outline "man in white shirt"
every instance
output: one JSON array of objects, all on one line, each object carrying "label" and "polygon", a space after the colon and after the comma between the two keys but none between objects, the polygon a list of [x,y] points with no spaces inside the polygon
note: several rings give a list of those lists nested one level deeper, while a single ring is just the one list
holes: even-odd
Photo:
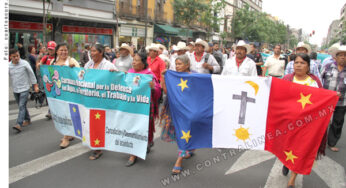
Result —
[{"label": "man in white shirt", "polygon": [[123,72],[127,72],[131,67],[132,69],[132,64],[133,60],[132,55],[133,55],[133,51],[132,47],[131,47],[125,43],[123,43],[120,47],[119,49],[120,53],[120,57],[115,60],[115,63],[113,60],[113,63],[118,70]]},{"label": "man in white shirt", "polygon": [[191,54],[190,59],[191,67],[191,71],[194,71],[198,73],[210,74],[211,73],[219,73],[220,71],[220,67],[213,55],[204,52],[207,51],[209,47],[207,42],[202,40],[203,39],[197,39],[195,43],[195,52]]},{"label": "man in white shirt", "polygon": [[28,98],[30,86],[34,86],[35,93],[40,91],[38,87],[36,78],[30,65],[28,62],[20,58],[19,50],[14,49],[10,49],[9,53],[11,60],[9,64],[9,76],[12,82],[13,93],[15,97],[17,103],[19,107],[19,111],[17,121],[15,126],[12,128],[18,132],[18,133],[22,131],[22,127],[31,124],[30,116],[26,106]]},{"label": "man in white shirt", "polygon": [[171,59],[171,61],[169,69],[172,70],[176,71],[176,67],[175,62],[176,58],[180,55],[182,55],[186,54],[189,49],[186,45],[186,43],[181,41],[179,41],[175,47],[175,51],[177,52],[176,56],[172,56]]},{"label": "man in white shirt", "polygon": [[263,68],[262,76],[265,76],[267,69],[268,71],[268,75],[271,76],[276,77],[280,77],[280,78],[284,76],[285,61],[283,57],[279,54],[281,54],[281,47],[280,45],[276,45],[274,48],[274,54],[268,57],[264,65],[264,70]]},{"label": "man in white shirt", "polygon": [[250,51],[250,45],[246,44],[243,40],[240,40],[237,44],[236,46],[235,57],[232,58],[227,60],[225,64],[221,75],[225,75],[244,76],[257,76],[257,71],[255,62],[251,59],[246,56],[246,53]]}]

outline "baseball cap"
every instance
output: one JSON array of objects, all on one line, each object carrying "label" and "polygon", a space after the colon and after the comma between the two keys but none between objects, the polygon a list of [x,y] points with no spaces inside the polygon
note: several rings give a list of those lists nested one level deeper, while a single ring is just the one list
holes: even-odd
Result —
[{"label": "baseball cap", "polygon": [[49,41],[47,45],[47,48],[50,49],[55,49],[56,45],[57,44],[53,41]]}]

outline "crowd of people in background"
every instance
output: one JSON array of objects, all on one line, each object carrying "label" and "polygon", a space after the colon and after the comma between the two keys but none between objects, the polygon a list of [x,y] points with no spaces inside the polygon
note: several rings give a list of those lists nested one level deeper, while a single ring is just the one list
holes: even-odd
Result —
[{"label": "crowd of people in background", "polygon": [[[37,50],[31,44],[28,48],[29,55],[25,56],[23,46],[17,43],[18,50],[13,49],[9,52],[11,60],[9,70],[15,97],[19,107],[19,113],[17,123],[13,128],[18,132],[22,132],[22,127],[30,124],[30,117],[26,107],[29,89],[32,85],[36,92],[43,87],[39,71],[39,65],[55,65],[75,67],[83,67],[87,69],[99,69],[131,73],[152,74],[154,79],[149,86],[152,90],[148,142],[147,153],[154,144],[153,135],[155,128],[155,119],[159,118],[162,128],[161,139],[172,143],[175,139],[174,127],[170,118],[169,105],[165,96],[167,92],[164,77],[164,73],[168,70],[183,72],[205,74],[214,74],[240,76],[270,76],[313,87],[318,87],[336,91],[340,98],[334,113],[325,141],[329,149],[335,152],[340,150],[335,146],[340,138],[346,110],[345,92],[346,88],[346,46],[338,44],[333,45],[328,51],[329,57],[320,62],[317,57],[317,53],[312,51],[309,45],[303,42],[299,42],[294,50],[283,50],[281,44],[274,45],[273,50],[261,49],[254,44],[248,44],[242,39],[231,47],[223,47],[218,43],[209,43],[201,39],[195,41],[180,41],[168,48],[164,45],[153,43],[136,51],[133,45],[124,43],[113,49],[109,45],[95,44],[86,44],[79,62],[68,55],[68,47],[65,43],[57,44],[53,41],[48,42],[47,49],[42,44]],[[194,155],[194,151],[179,150],[177,159],[171,173],[175,175],[181,172],[183,159],[188,159]],[[60,148],[67,148],[73,137],[65,136],[61,139]],[[94,150],[88,159],[94,160],[102,156],[102,150]],[[131,155],[125,166],[131,166],[136,163],[137,157]],[[287,186],[294,186],[297,174],[293,172]],[[289,170],[283,165],[282,174],[287,175]],[[163,104],[162,112],[159,112],[159,103]],[[49,111],[46,118],[51,118]]]}]

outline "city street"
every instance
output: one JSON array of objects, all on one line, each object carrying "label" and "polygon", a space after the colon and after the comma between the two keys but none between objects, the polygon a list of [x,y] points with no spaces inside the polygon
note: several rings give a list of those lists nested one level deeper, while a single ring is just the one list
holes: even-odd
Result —
[{"label": "city street", "polygon": [[[9,188],[44,188],[48,187],[65,188],[89,188],[139,187],[143,188],[162,187],[240,187],[244,188],[253,187],[283,188],[287,186],[289,175],[286,177],[281,174],[282,165],[273,154],[252,150],[244,151],[220,149],[202,149],[196,151],[196,155],[189,159],[183,161],[183,172],[178,176],[171,177],[170,173],[177,156],[177,145],[160,141],[160,129],[156,126],[155,144],[145,161],[140,159],[131,167],[124,167],[129,155],[106,151],[100,159],[93,161],[89,160],[90,150],[78,140],[71,141],[71,146],[63,150],[58,147],[62,136],[56,130],[52,121],[45,118],[48,109],[47,105],[37,110],[33,101],[29,101],[28,107],[33,122],[20,133],[16,134],[12,127],[15,123],[18,111],[17,105],[11,101],[9,108]],[[319,187],[328,187],[339,188],[346,187],[345,167],[346,163],[346,133],[345,129],[338,145],[340,152],[332,152],[327,148],[326,155],[322,160],[315,162],[312,172],[308,177],[299,175],[296,181],[296,187],[312,188]]]}]

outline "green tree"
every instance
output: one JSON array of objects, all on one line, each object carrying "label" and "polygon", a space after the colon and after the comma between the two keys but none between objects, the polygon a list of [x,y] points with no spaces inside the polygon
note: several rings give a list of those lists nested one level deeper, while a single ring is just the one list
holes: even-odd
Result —
[{"label": "green tree", "polygon": [[263,12],[251,11],[248,5],[247,4],[241,9],[237,10],[232,20],[232,37],[235,39],[243,39],[251,41],[264,42],[272,44],[284,44],[287,40],[287,29],[285,24],[281,22],[271,20],[267,14]]},{"label": "green tree", "polygon": [[197,0],[174,0],[173,5],[174,12],[174,16],[175,22],[179,24],[183,24],[188,26],[191,25],[192,22],[200,19],[201,12],[207,8],[207,6],[203,1]]},{"label": "green tree", "polygon": [[225,20],[224,19],[223,17],[218,16],[224,8],[226,4],[225,5],[225,0],[210,0],[210,1],[206,3],[206,9],[203,10],[200,21],[202,23],[206,26],[207,33],[208,39],[212,34],[214,32],[219,32],[220,30],[219,26],[220,26],[221,21]]}]

